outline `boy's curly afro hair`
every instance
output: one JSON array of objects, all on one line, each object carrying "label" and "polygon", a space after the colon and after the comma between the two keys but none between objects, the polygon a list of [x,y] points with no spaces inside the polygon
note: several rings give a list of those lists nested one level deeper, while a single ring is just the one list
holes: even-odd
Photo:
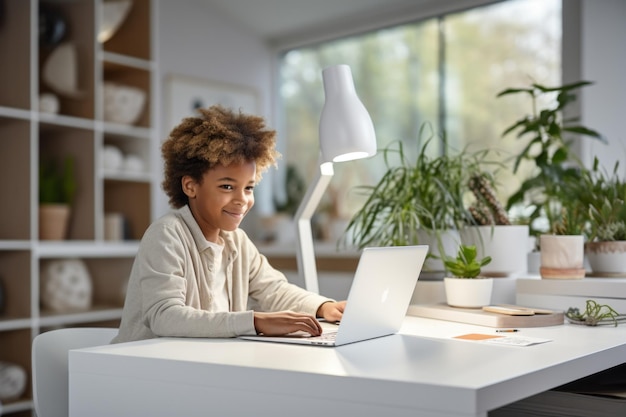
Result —
[{"label": "boy's curly afro hair", "polygon": [[216,105],[209,108],[199,110],[200,116],[186,118],[172,130],[168,138],[163,144],[161,150],[165,162],[163,188],[169,198],[170,205],[178,209],[188,203],[188,198],[182,190],[181,181],[184,176],[190,176],[200,183],[205,172],[218,165],[227,166],[252,161],[256,163],[256,182],[260,180],[263,173],[272,165],[276,166],[276,161],[281,155],[275,150],[276,132],[266,128],[264,119],[258,116],[244,114]]}]

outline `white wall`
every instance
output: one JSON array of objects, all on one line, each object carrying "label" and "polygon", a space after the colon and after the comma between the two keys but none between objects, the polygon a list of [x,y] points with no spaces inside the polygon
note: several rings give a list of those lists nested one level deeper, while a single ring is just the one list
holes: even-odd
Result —
[{"label": "white wall", "polygon": [[[166,82],[169,74],[186,75],[224,83],[241,85],[256,90],[259,96],[259,115],[264,116],[272,129],[272,116],[273,74],[274,56],[267,46],[257,38],[248,34],[200,0],[158,0],[158,10],[157,57],[161,80],[161,138],[165,140],[171,127],[168,122],[168,108]],[[271,202],[270,193],[263,190],[264,185],[268,184],[272,172],[268,172],[255,194],[257,198],[257,209],[265,209]],[[160,194],[155,212],[157,216],[166,212],[169,208],[167,199],[159,188]],[[161,167],[162,163],[160,159],[157,166]],[[161,179],[162,169],[158,174]]]},{"label": "white wall", "polygon": [[594,156],[598,156],[603,165],[611,170],[616,160],[620,160],[621,174],[626,177],[626,4],[625,0],[583,0],[581,6],[581,78],[596,83],[584,88],[582,93],[581,108],[582,121],[584,125],[597,130],[608,138],[609,145],[604,145],[596,141],[584,141],[582,156],[587,164],[591,164]]}]

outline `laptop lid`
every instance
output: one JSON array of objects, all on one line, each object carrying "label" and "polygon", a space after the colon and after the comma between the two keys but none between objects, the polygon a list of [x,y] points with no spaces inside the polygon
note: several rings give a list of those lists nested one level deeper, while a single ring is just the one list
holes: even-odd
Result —
[{"label": "laptop lid", "polygon": [[347,300],[347,304],[336,337],[335,344],[340,345],[397,333],[406,315],[415,287],[428,251],[428,245],[414,246],[370,247],[363,250]]},{"label": "laptop lid", "polygon": [[333,341],[320,341],[319,338],[255,336],[242,336],[243,339],[274,342],[336,346],[389,335],[398,332],[408,309],[415,287],[428,251],[428,245],[418,245],[414,246],[368,247],[362,251],[357,268],[347,299],[346,309]]}]

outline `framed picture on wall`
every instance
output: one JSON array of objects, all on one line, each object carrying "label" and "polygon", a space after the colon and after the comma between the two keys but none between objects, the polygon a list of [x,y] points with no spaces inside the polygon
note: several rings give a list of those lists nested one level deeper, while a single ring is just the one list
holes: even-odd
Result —
[{"label": "framed picture on wall", "polygon": [[259,101],[257,92],[252,88],[240,85],[218,82],[197,77],[175,74],[171,74],[166,77],[166,101],[168,108],[168,124],[170,129],[179,123],[183,118],[197,115],[196,109],[218,104],[234,110],[240,110],[245,113],[258,114],[259,110]]}]

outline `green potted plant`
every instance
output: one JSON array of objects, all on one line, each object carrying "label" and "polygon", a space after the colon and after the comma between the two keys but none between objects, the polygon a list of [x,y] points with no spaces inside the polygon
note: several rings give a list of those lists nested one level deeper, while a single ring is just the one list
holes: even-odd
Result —
[{"label": "green potted plant", "polygon": [[[528,95],[531,99],[531,113],[516,121],[503,132],[503,136],[516,131],[518,139],[529,140],[514,161],[513,172],[517,173],[520,166],[524,161],[534,164],[534,173],[522,182],[519,189],[511,195],[507,202],[507,210],[520,204],[533,208],[529,217],[530,233],[534,236],[539,236],[539,244],[541,253],[540,272],[543,278],[579,279],[584,277],[584,246],[581,220],[583,216],[576,194],[571,192],[572,185],[581,181],[581,174],[584,170],[581,161],[570,152],[570,146],[574,136],[584,136],[603,141],[606,141],[598,132],[579,124],[576,118],[566,119],[563,114],[568,105],[576,100],[575,91],[592,83],[587,80],[555,87],[548,87],[535,83],[526,88],[512,88],[504,90],[496,96],[501,97],[516,94]],[[557,97],[553,106],[539,107],[539,103],[553,96]],[[540,219],[544,219],[544,226],[540,226]]]},{"label": "green potted plant", "polygon": [[582,181],[578,182],[580,203],[585,209],[587,229],[585,231],[586,235],[585,252],[593,274],[597,276],[626,276],[626,182],[618,174],[619,162],[615,164],[611,173],[599,168],[599,161],[595,157],[592,169],[583,171]]},{"label": "green potted plant", "polygon": [[452,307],[479,308],[490,304],[493,285],[493,279],[481,276],[481,268],[491,262],[491,256],[486,256],[480,259],[477,258],[477,248],[473,245],[460,245],[457,253],[455,257],[449,256],[444,256],[444,265],[451,275],[444,278],[444,285],[447,303]]},{"label": "green potted plant", "polygon": [[365,197],[365,203],[351,218],[342,238],[343,243],[347,242],[361,249],[368,246],[398,246],[420,244],[429,244],[430,248],[429,256],[423,270],[427,272],[440,271],[442,275],[444,270],[440,257],[450,246],[456,248],[459,243],[458,229],[464,224],[471,222],[471,217],[464,203],[469,175],[476,170],[481,156],[465,151],[454,154],[449,153],[433,157],[429,156],[429,148],[434,136],[424,137],[427,125],[423,125],[420,134],[422,145],[415,160],[411,160],[405,155],[403,142],[393,142],[377,154],[384,158],[386,171],[378,183],[372,186],[367,185],[356,187],[353,191]]},{"label": "green potted plant", "polygon": [[540,273],[542,278],[553,279],[581,279],[585,277],[584,258],[584,243],[586,224],[586,214],[587,208],[581,202],[580,197],[582,192],[581,185],[584,169],[576,169],[576,175],[564,177],[562,182],[552,190],[552,199],[544,208],[550,221],[550,228],[548,232],[540,235]]},{"label": "green potted plant", "polygon": [[[580,179],[581,162],[570,151],[571,142],[574,136],[585,136],[602,141],[606,141],[598,132],[578,124],[577,118],[567,119],[562,116],[567,106],[576,100],[575,91],[591,84],[588,80],[555,87],[548,87],[535,83],[526,88],[511,88],[501,91],[496,97],[501,97],[520,94],[531,97],[531,113],[516,121],[503,132],[502,137],[517,131],[517,139],[528,141],[522,150],[515,158],[513,166],[513,173],[517,173],[522,163],[527,162],[534,164],[534,173],[522,182],[518,190],[509,197],[506,206],[507,210],[518,205],[533,207],[529,217],[530,233],[536,236],[548,231],[538,225],[537,219],[546,218],[549,228],[562,227],[554,224],[562,221],[561,204],[567,204],[559,200],[565,197],[560,185],[569,180],[576,181]],[[544,102],[553,95],[557,97],[552,107],[539,108],[539,103]]]},{"label": "green potted plant", "polygon": [[62,240],[66,238],[71,211],[71,207],[76,192],[77,186],[75,175],[74,159],[71,157],[66,157],[61,167],[55,160],[42,161],[39,173],[39,238],[42,240]]}]

